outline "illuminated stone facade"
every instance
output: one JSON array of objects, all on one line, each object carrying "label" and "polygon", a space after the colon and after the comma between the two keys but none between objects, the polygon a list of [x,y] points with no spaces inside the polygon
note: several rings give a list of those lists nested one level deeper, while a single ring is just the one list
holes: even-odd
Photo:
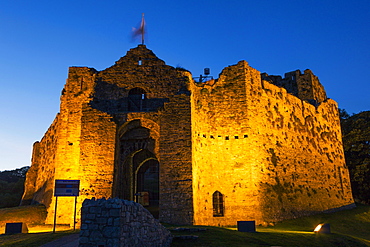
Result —
[{"label": "illuminated stone facade", "polygon": [[[32,164],[26,179],[26,188],[22,203],[44,203],[48,209],[47,223],[52,223],[55,203],[53,188],[55,179],[81,180],[80,195],[77,200],[79,209],[84,199],[117,197],[142,203],[161,221],[176,224],[235,225],[237,220],[256,220],[258,225],[353,205],[348,172],[344,160],[337,104],[326,96],[325,90],[310,70],[287,73],[284,78],[263,74],[252,68],[244,61],[224,69],[218,79],[200,83],[193,80],[188,71],[166,65],[142,44],[131,50],[111,67],[101,71],[85,67],[70,67],[66,85],[62,91],[60,112],[40,142],[34,144]],[[74,198],[60,197],[58,201],[57,223],[73,223],[73,208]]]}]

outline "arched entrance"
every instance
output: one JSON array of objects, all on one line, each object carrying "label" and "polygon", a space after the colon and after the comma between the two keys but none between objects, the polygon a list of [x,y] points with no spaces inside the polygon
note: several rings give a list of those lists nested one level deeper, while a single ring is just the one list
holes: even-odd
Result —
[{"label": "arched entrance", "polygon": [[113,188],[113,196],[120,198],[137,202],[141,204],[145,207],[152,213],[154,217],[158,218],[159,214],[159,162],[154,153],[155,145],[155,140],[151,137],[149,128],[142,127],[139,120],[135,120],[127,124],[120,134],[117,149],[114,183]]},{"label": "arched entrance", "polygon": [[135,201],[141,204],[149,210],[155,218],[159,218],[159,162],[155,159],[150,159],[145,161],[140,165],[135,173]]}]

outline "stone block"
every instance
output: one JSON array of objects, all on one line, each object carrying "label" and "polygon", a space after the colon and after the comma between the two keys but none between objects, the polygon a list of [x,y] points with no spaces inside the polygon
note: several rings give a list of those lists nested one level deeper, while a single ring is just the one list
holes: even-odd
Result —
[{"label": "stone block", "polygon": [[90,213],[86,215],[86,219],[90,220],[94,220],[96,218],[96,214]]},{"label": "stone block", "polygon": [[116,226],[120,226],[121,219],[120,218],[116,218],[115,220],[114,218],[114,222],[113,225]]},{"label": "stone block", "polygon": [[96,219],[96,223],[99,225],[103,225],[107,223],[107,218],[105,217],[100,217]]},{"label": "stone block", "polygon": [[109,214],[109,216],[114,217],[119,217],[120,215],[120,209],[113,208],[115,209],[110,209]]},{"label": "stone block", "polygon": [[6,223],[5,228],[5,234],[9,234],[24,233],[28,233],[28,228],[26,224],[21,222],[17,222],[19,223]]},{"label": "stone block", "polygon": [[237,225],[238,231],[243,232],[256,232],[255,221],[237,221]]},{"label": "stone block", "polygon": [[79,243],[82,244],[87,244],[89,242],[89,238],[87,237],[80,237],[79,239]]},{"label": "stone block", "polygon": [[103,232],[102,232],[104,237],[109,238],[117,238],[119,237],[120,229],[119,227],[109,226],[103,228]]},{"label": "stone block", "polygon": [[90,207],[89,209],[89,213],[92,214],[100,214],[101,212],[101,207],[96,207],[98,206],[94,207]]},{"label": "stone block", "polygon": [[92,223],[88,225],[88,229],[91,230],[97,230],[99,228],[99,224],[95,223],[94,224]]}]

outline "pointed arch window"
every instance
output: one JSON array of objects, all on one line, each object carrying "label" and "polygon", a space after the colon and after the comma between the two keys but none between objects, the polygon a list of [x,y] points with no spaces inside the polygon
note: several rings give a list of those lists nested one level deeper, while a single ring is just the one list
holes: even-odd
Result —
[{"label": "pointed arch window", "polygon": [[213,213],[213,217],[223,217],[224,215],[224,197],[222,193],[218,191],[215,191],[213,194]]}]

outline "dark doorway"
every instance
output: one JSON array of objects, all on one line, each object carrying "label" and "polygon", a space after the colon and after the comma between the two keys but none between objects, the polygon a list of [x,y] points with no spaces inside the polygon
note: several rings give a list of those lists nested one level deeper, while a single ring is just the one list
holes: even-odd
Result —
[{"label": "dark doorway", "polygon": [[148,209],[148,211],[152,213],[155,218],[159,218],[159,165],[158,161],[154,159],[151,159],[146,161],[141,165],[136,173],[136,189],[135,193],[136,201],[141,204]]},{"label": "dark doorway", "polygon": [[113,190],[113,196],[127,200],[134,201],[140,203],[152,213],[154,217],[158,218],[159,214],[159,162],[155,154],[155,139],[152,138],[149,129],[142,126],[139,120],[133,120],[125,126],[125,128],[119,134],[119,141],[117,147],[117,151]]}]

